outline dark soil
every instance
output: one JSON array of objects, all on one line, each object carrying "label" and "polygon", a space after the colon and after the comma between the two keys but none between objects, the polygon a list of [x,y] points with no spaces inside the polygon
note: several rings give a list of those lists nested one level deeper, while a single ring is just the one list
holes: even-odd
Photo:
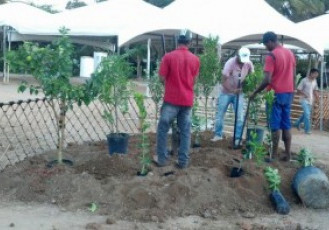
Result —
[{"label": "dark soil", "polygon": [[[252,213],[257,214],[267,214],[275,212],[269,199],[269,193],[266,182],[263,177],[262,168],[268,164],[258,167],[251,160],[245,161],[243,166],[245,174],[238,178],[229,178],[231,167],[240,165],[233,159],[242,159],[241,150],[230,149],[231,140],[226,140],[216,143],[209,141],[212,135],[210,132],[202,133],[201,148],[191,149],[191,162],[190,167],[184,170],[176,169],[173,164],[177,157],[173,157],[170,166],[161,168],[151,165],[149,174],[145,177],[135,176],[140,169],[137,144],[139,138],[135,136],[130,138],[129,154],[109,156],[106,142],[94,143],[86,143],[82,145],[69,145],[64,155],[69,159],[74,160],[74,166],[56,166],[50,169],[45,167],[47,162],[55,158],[55,152],[48,152],[43,155],[33,157],[4,170],[0,175],[0,192],[11,199],[27,202],[35,202],[50,203],[69,210],[88,209],[91,203],[95,203],[99,208],[95,211],[99,214],[109,215],[119,219],[146,221],[163,221],[170,217],[197,215],[214,219],[219,216],[228,216],[234,214]],[[282,179],[281,191],[290,205],[301,205],[292,193],[290,185],[293,176],[298,166],[290,162],[274,162],[270,165],[279,169]],[[155,138],[153,134],[149,136],[152,143],[151,152],[155,153]],[[326,175],[328,171],[325,167]]]}]

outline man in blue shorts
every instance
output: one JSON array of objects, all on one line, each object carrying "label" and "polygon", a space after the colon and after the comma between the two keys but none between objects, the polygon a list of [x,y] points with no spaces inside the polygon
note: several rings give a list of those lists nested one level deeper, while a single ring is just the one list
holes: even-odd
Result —
[{"label": "man in blue shorts", "polygon": [[275,91],[275,99],[270,117],[270,123],[272,131],[273,151],[273,158],[278,157],[278,148],[280,137],[280,130],[282,130],[282,137],[285,147],[284,155],[279,159],[285,161],[290,160],[291,154],[291,123],[290,121],[291,107],[295,85],[295,72],[296,62],[294,54],[289,50],[280,45],[277,40],[277,35],[272,32],[268,32],[263,35],[263,43],[270,52],[265,59],[264,74],[265,76],[263,81],[259,87],[255,90],[250,99],[252,100],[256,94],[260,92],[266,88]]}]

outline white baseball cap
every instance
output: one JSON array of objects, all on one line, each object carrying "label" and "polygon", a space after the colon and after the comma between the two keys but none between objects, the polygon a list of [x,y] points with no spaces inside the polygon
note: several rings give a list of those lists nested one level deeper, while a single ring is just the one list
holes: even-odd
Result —
[{"label": "white baseball cap", "polygon": [[250,50],[247,48],[243,47],[239,49],[238,54],[241,62],[243,63],[250,62]]}]

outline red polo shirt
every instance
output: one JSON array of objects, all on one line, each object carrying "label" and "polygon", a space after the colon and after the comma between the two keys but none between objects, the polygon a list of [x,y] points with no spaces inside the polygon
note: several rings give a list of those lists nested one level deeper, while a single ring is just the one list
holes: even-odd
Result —
[{"label": "red polo shirt", "polygon": [[283,47],[279,45],[271,53],[274,55],[267,55],[265,62],[264,71],[272,73],[272,79],[269,87],[268,88],[269,90],[273,89],[277,93],[289,93],[294,92],[294,71],[296,64],[295,56],[290,50]]},{"label": "red polo shirt", "polygon": [[162,76],[165,82],[165,88],[164,101],[171,104],[181,106],[193,106],[194,92],[194,83],[195,79],[199,72],[200,63],[198,57],[190,52],[186,46],[179,46],[177,49],[165,55],[162,60],[159,71],[159,75]]}]

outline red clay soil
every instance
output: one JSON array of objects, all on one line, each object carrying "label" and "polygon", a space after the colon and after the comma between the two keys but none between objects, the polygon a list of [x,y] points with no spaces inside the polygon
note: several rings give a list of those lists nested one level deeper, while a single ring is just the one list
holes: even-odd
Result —
[{"label": "red clay soil", "polygon": [[[48,152],[43,155],[33,157],[4,170],[0,175],[0,192],[14,201],[50,203],[69,210],[86,209],[94,202],[98,207],[96,213],[113,216],[118,219],[136,221],[163,221],[167,218],[194,215],[215,219],[219,216],[226,216],[249,213],[269,214],[275,212],[269,200],[269,192],[263,176],[262,170],[266,163],[258,168],[250,159],[243,164],[246,174],[239,178],[229,177],[231,167],[239,165],[232,159],[241,158],[241,150],[233,150],[229,148],[231,141],[225,140],[217,143],[209,142],[212,134],[207,132],[202,134],[201,148],[191,150],[191,163],[189,168],[185,170],[176,169],[173,164],[177,157],[173,157],[170,166],[161,168],[151,165],[151,172],[145,177],[135,176],[140,167],[138,152],[138,138],[135,136],[130,138],[129,154],[109,156],[106,143],[86,143],[82,145],[71,145],[66,149],[65,156],[74,160],[74,166],[57,166],[50,169],[46,168],[45,164],[56,156],[54,152]],[[290,185],[293,176],[298,166],[290,162],[275,162],[270,165],[278,168],[282,178],[281,191],[291,205],[301,205],[292,193]],[[150,135],[152,146],[151,151],[155,153],[155,135]],[[329,170],[325,169],[327,176]],[[169,172],[169,176],[164,175]]]}]

